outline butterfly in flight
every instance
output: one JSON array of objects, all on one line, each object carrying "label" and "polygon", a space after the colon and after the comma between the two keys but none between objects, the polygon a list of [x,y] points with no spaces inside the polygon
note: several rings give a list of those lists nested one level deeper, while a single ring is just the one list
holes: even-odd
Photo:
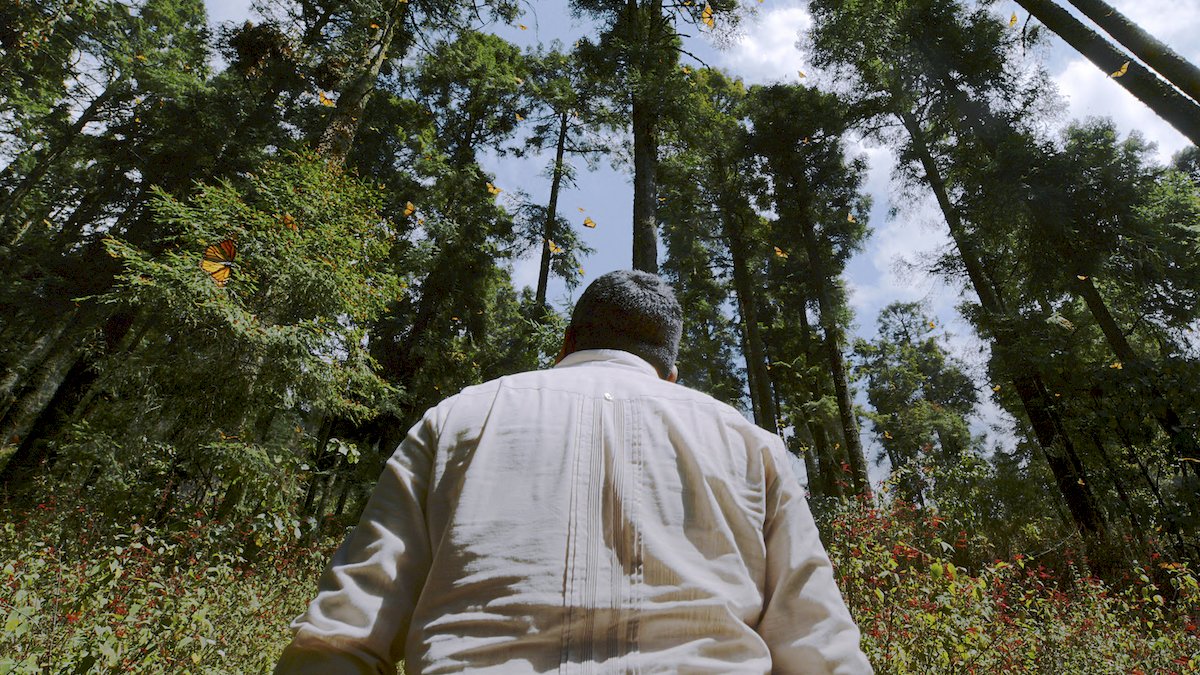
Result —
[{"label": "butterfly in flight", "polygon": [[217,244],[207,246],[200,264],[202,269],[209,274],[220,287],[224,287],[231,274],[234,260],[236,256],[236,248],[232,239],[226,239]]}]

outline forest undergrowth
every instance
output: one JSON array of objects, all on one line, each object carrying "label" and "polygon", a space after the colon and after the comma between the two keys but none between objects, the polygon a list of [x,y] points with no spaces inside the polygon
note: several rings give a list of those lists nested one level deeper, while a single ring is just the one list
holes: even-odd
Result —
[{"label": "forest undergrowth", "polygon": [[[684,307],[678,383],[732,404],[803,460],[813,510],[871,660],[880,673],[1200,673],[1200,151],[1200,77],[1139,58],[1166,48],[1140,28],[1112,42],[1051,1],[911,0],[806,0],[810,25],[795,36],[812,62],[774,82],[705,66],[694,46],[730,47],[759,10],[755,1],[570,0],[588,34],[534,28],[540,1],[256,2],[250,20],[213,23],[202,0],[43,0],[0,5],[0,133],[0,472],[0,673],[257,673],[270,671],[330,554],[355,518],[387,455],[425,410],[462,388],[553,363],[572,313],[570,297],[632,243],[631,267],[661,274]],[[1188,140],[1170,150],[1110,118],[1069,119],[1051,65],[1074,49],[1103,73],[1108,97],[1123,87]],[[852,270],[904,238],[933,242],[931,248],[889,258],[898,276],[862,278]],[[632,219],[602,173],[607,161],[631,182]],[[1136,27],[1118,6],[1071,0],[1083,12]],[[897,279],[895,296],[863,299]]]},{"label": "forest undergrowth", "polygon": [[[290,636],[288,625],[315,592],[316,580],[350,521],[328,520],[320,537],[301,533],[301,524],[272,515],[218,523],[200,514],[173,513],[169,524],[126,523],[79,505],[72,496],[52,491],[30,511],[4,511],[0,543],[0,674],[116,672],[159,673],[268,673]],[[879,673],[1032,673],[1159,674],[1200,672],[1200,587],[1195,570],[1153,554],[1126,571],[1122,582],[1109,585],[1083,572],[1070,541],[1042,554],[1014,554],[1006,559],[979,560],[980,543],[933,509],[919,509],[884,495],[878,507],[862,499],[837,503],[813,501],[841,590],[863,633],[863,647]]]}]

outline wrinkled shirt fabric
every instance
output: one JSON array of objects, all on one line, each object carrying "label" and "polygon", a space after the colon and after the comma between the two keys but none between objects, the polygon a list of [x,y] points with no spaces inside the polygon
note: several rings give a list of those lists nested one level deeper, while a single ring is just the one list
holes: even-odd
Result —
[{"label": "wrinkled shirt fabric", "polygon": [[388,462],[359,522],[333,557],[306,612],[293,622],[294,639],[279,663],[276,673],[393,673],[398,660],[412,673],[871,673],[871,668],[859,645],[860,635],[840,595],[803,492],[779,438],[747,421],[739,412],[709,396],[659,378],[653,366],[633,354],[616,350],[587,350],[570,354],[553,369],[517,374],[466,389],[426,412]]}]

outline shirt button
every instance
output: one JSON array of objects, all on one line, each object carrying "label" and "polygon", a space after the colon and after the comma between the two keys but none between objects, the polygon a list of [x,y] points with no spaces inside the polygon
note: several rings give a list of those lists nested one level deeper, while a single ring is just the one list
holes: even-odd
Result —
[{"label": "shirt button", "polygon": [[603,395],[604,399],[608,401],[612,401],[613,397],[611,393],[605,392]]}]

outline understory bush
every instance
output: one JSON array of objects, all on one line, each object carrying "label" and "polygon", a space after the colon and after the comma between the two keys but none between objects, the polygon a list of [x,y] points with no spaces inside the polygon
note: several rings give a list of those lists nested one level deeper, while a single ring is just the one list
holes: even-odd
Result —
[{"label": "understory bush", "polygon": [[[57,503],[53,495],[30,511],[0,514],[0,673],[268,673],[290,636],[288,625],[314,594],[316,582],[346,523],[335,523],[315,544],[275,516],[214,523],[197,514],[179,514],[168,524],[120,523],[80,505]],[[1200,672],[1200,588],[1194,571],[1181,564],[1156,559],[1130,569],[1127,582],[1112,588],[1086,575],[1063,549],[1053,560],[1020,555],[970,566],[954,563],[965,539],[934,512],[895,502],[883,507],[849,502],[820,511],[823,533],[842,592],[863,633],[863,647],[879,673],[1067,673],[1143,675]]]},{"label": "understory bush", "polygon": [[967,531],[949,527],[934,509],[920,510],[898,500],[879,508],[861,502],[837,507],[825,520],[823,532],[841,591],[863,634],[863,647],[878,672],[902,674],[949,673],[1021,673],[1115,675],[1200,673],[1200,589],[1196,572],[1184,564],[1165,561],[1151,553],[1151,560],[1132,564],[1123,578],[1108,585],[1085,573],[1066,546],[1039,557],[1016,553],[1008,560],[975,561],[970,567],[955,563],[968,546]]},{"label": "understory bush", "polygon": [[313,595],[317,578],[337,542],[333,538],[309,545],[291,535],[285,524],[252,519],[237,523],[212,523],[194,515],[168,526],[150,526],[134,523],[122,529],[90,518],[84,508],[71,508],[48,501],[28,513],[6,513],[0,543],[0,673],[254,673],[269,672],[290,635],[288,625]]}]

